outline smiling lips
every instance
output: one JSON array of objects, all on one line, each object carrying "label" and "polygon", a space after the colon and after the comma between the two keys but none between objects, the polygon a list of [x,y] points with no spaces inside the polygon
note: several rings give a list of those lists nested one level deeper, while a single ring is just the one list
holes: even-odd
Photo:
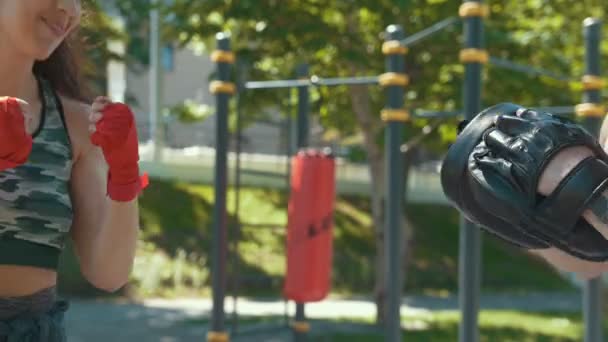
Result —
[{"label": "smiling lips", "polygon": [[66,33],[67,25],[62,25],[58,23],[54,23],[44,18],[42,19],[49,28],[57,37],[61,37]]}]

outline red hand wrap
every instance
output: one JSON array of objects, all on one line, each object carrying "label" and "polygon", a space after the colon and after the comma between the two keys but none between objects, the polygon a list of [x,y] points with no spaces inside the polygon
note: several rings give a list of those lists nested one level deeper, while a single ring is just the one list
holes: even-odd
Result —
[{"label": "red hand wrap", "polygon": [[25,131],[25,119],[20,106],[15,98],[5,97],[0,100],[0,171],[7,169],[16,167],[25,163],[30,155],[32,149],[33,141],[32,137]]},{"label": "red hand wrap", "polygon": [[147,184],[147,177],[140,177],[138,163],[139,159],[138,146],[138,138],[134,116],[129,107],[121,103],[113,103],[106,106],[102,112],[103,116],[96,124],[96,131],[92,134],[91,139],[92,143],[101,148],[109,168],[108,183],[107,192],[110,198],[116,201],[125,202],[130,201],[137,197],[141,191]]}]

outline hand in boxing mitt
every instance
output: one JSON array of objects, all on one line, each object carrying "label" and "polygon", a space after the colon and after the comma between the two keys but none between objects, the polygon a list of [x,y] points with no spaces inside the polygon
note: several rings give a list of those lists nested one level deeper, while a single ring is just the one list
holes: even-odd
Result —
[{"label": "hand in boxing mitt", "polygon": [[[483,111],[463,129],[456,142],[450,149],[442,168],[442,184],[447,196],[465,216],[502,238],[525,248],[536,249],[556,247],[571,255],[588,260],[598,261],[608,259],[608,241],[581,217],[582,212],[608,186],[608,158],[593,136],[574,122],[546,113],[538,113],[513,104],[502,104]],[[590,153],[580,163],[573,165],[554,188],[544,194],[539,194],[539,181],[551,159],[572,148],[577,148]]]},{"label": "hand in boxing mitt", "polygon": [[114,103],[105,97],[98,97],[92,107],[90,132],[92,132],[91,139],[92,143],[102,149],[104,157],[109,167],[107,194],[112,200],[120,202],[128,202],[137,197],[141,191],[147,184],[147,176],[140,177],[138,141],[135,118],[129,107],[121,103]]},{"label": "hand in boxing mitt", "polygon": [[31,153],[33,142],[32,138],[26,130],[26,122],[32,119],[27,112],[28,104],[25,102],[12,97],[0,97],[0,171],[7,169],[16,167],[25,163]]}]

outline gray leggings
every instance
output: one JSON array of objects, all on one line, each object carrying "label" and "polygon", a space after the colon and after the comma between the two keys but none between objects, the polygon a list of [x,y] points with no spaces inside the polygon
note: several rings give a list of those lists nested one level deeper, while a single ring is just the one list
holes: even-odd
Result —
[{"label": "gray leggings", "polygon": [[0,342],[62,342],[66,341],[65,333],[63,325],[63,315],[68,307],[68,302],[57,299],[56,289],[52,287],[24,297],[0,297]]}]

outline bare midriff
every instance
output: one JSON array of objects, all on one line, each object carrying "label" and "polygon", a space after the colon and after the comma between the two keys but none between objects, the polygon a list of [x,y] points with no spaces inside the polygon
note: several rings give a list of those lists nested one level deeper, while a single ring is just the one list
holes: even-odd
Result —
[{"label": "bare midriff", "polygon": [[54,270],[26,266],[4,265],[0,265],[0,297],[15,297],[31,295],[39,291],[56,285],[57,281],[57,272]]}]

